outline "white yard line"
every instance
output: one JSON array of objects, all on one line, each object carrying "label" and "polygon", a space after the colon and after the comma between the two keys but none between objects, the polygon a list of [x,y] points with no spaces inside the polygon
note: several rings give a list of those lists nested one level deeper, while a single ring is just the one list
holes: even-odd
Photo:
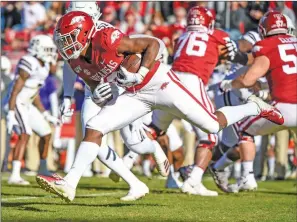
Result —
[{"label": "white yard line", "polygon": [[[124,192],[112,192],[108,193],[100,193],[86,194],[76,195],[77,198],[82,197],[92,197],[109,196],[115,196],[120,194],[124,194]],[[5,202],[13,200],[27,200],[31,199],[46,198],[53,198],[53,196],[43,196],[41,197],[23,196],[21,197],[5,198],[1,199],[1,202]]]},{"label": "white yard line", "polygon": [[34,197],[28,196],[25,196],[21,197],[9,198],[5,198],[1,199],[1,202],[5,202],[11,200],[20,200],[27,199],[25,200],[29,199],[33,199],[39,198],[41,197]]}]

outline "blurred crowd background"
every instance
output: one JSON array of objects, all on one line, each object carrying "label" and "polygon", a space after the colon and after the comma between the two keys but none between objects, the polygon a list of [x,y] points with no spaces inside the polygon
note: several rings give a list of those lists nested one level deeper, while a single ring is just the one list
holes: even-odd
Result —
[{"label": "blurred crowd background", "polygon": [[[173,44],[174,40],[185,30],[187,10],[194,5],[200,5],[209,8],[216,19],[215,26],[228,32],[233,40],[238,40],[247,31],[256,30],[259,20],[267,10],[278,10],[290,17],[294,24],[296,24],[297,10],[297,2],[292,1],[280,2],[271,1],[263,2],[250,2],[246,1],[230,2],[187,2],[179,1],[173,2],[169,1],[157,2],[117,2],[111,1],[105,2],[97,1],[102,14],[100,19],[115,26],[127,34],[137,34],[142,33],[156,36],[164,41],[169,53],[167,61],[168,65],[172,62]],[[70,2],[9,2],[1,1],[1,48],[2,54],[8,57],[12,65],[10,73],[2,73],[1,82],[2,99],[5,95],[7,87],[14,77],[14,69],[21,56],[25,54],[30,38],[41,33],[52,35],[56,22],[64,13]],[[294,153],[293,135],[287,130],[272,135],[257,138],[258,154],[255,162],[256,175],[262,179],[283,179],[296,176],[296,159]],[[84,96],[84,84],[79,78],[74,86],[76,90],[73,102],[76,112],[71,122],[53,130],[52,147],[48,159],[49,169],[53,171],[60,170],[68,171],[74,158],[75,148],[82,138],[80,119],[80,111]],[[63,95],[62,84],[62,69],[63,61],[60,59],[56,66],[52,70],[45,84],[40,93],[45,108],[55,116],[59,115],[59,103]],[[1,125],[1,161],[2,171],[10,170],[11,152],[18,138],[14,135],[8,140],[5,130],[5,116],[2,114]],[[38,167],[39,159],[37,144],[38,136],[31,136],[23,163],[23,169],[28,174],[34,174]],[[195,135],[187,125],[180,121],[176,121],[175,124],[184,140],[186,156],[185,165],[192,164],[195,142]],[[117,131],[108,135],[110,147],[115,147],[120,156],[124,154],[125,148]],[[90,176],[94,173],[103,176],[108,174],[108,170],[97,161],[91,170],[85,173],[85,176]],[[213,80],[218,76],[223,76],[230,68],[230,64],[224,63],[216,69]],[[240,164],[234,165],[234,177],[240,176]],[[148,170],[141,168],[141,159],[137,168],[141,172]],[[145,156],[143,160],[149,160],[150,156]],[[52,100],[55,96],[59,100]]]}]

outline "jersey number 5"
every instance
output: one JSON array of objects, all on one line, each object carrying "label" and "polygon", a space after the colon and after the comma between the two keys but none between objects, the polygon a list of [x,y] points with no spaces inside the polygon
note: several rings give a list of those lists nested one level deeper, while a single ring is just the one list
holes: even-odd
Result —
[{"label": "jersey number 5", "polygon": [[284,45],[279,45],[278,47],[280,55],[280,56],[282,60],[283,61],[287,63],[289,62],[292,64],[293,62],[293,66],[288,64],[282,66],[283,70],[286,74],[297,74],[297,53],[294,54],[288,54],[287,50],[294,50],[297,52],[297,44],[282,44]]},{"label": "jersey number 5", "polygon": [[188,35],[183,36],[185,37],[181,37],[178,43],[178,48],[174,56],[174,60],[175,59],[180,56],[181,51],[184,47],[187,42],[186,50],[186,54],[190,56],[196,56],[201,57],[205,55],[206,50],[207,46],[206,42],[208,41],[209,37],[206,33],[191,33]]}]

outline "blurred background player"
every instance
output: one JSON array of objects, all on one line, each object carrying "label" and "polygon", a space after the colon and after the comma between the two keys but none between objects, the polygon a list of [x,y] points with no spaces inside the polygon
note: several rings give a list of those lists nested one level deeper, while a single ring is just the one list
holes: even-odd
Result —
[{"label": "blurred background player", "polygon": [[[214,108],[206,92],[205,88],[212,73],[219,60],[220,52],[219,46],[223,46],[230,40],[228,34],[222,31],[214,29],[214,20],[210,11],[202,7],[194,7],[189,10],[187,20],[187,32],[181,35],[176,42],[174,53],[174,59],[172,69],[187,88],[201,102],[204,109],[214,113]],[[183,192],[205,196],[218,196],[217,192],[207,190],[202,183],[202,176],[207,167],[212,155],[212,150],[217,142],[217,136],[214,134],[207,134],[197,127],[194,127],[197,137],[199,140],[199,144],[196,150],[195,159],[195,165],[189,178],[185,182],[181,188]],[[164,131],[166,131],[169,125],[174,117],[167,113],[157,110],[153,112],[153,120],[152,127]],[[175,153],[180,154],[179,150],[172,152],[174,158]],[[178,171],[178,169],[173,170]]]},{"label": "blurred background player", "polygon": [[[214,173],[215,181],[219,188],[226,192],[230,192],[231,191],[228,185],[228,174],[226,171],[228,166],[240,158],[240,154],[238,149],[229,149],[213,166],[210,171]],[[255,149],[247,150],[248,148],[243,147],[240,149],[246,149],[245,155],[248,160],[242,162],[243,174],[242,176],[248,181],[244,186],[242,185],[240,190],[257,190],[257,185],[253,171],[250,167],[253,167],[253,161],[255,154]],[[221,93],[218,91],[219,96],[217,97],[218,105],[219,107],[222,103],[228,103],[232,105],[236,105],[245,99],[251,92],[249,92],[245,89],[233,89],[233,90],[226,92]],[[232,125],[233,129],[229,128],[223,131],[225,135],[223,133],[223,139],[222,143],[228,146],[226,148],[231,147],[240,142],[240,127],[241,123]],[[252,31],[247,33],[243,36],[243,40],[240,40],[238,44],[242,52],[250,52],[252,48],[257,42],[261,41],[260,35],[256,32]],[[262,89],[258,88],[259,92],[258,93],[256,89],[257,94],[266,100],[272,100],[268,89]],[[286,18],[288,27],[287,34],[294,37],[295,28],[292,22],[289,17],[285,16]],[[236,71],[235,75],[225,78],[230,79],[245,73],[247,71],[247,67],[244,67]],[[246,56],[246,60],[241,61],[241,64],[248,63],[252,63],[253,59],[251,52],[249,57]],[[284,145],[282,146],[288,146],[289,140],[289,139],[283,141]],[[283,136],[278,135],[278,141],[284,139]],[[265,85],[262,79],[262,87],[266,87],[267,83]],[[278,149],[285,149],[283,148],[276,148]],[[277,151],[282,152],[281,150]]]},{"label": "blurred background player", "polygon": [[284,125],[276,125],[268,122],[260,118],[249,118],[239,127],[242,132],[240,147],[241,158],[243,162],[243,171],[248,172],[242,176],[236,186],[231,186],[234,192],[247,189],[251,186],[256,186],[253,173],[253,162],[255,155],[255,146],[253,142],[253,136],[258,135],[264,135],[276,132],[286,128],[292,128],[296,134],[297,122],[296,117],[293,113],[297,111],[297,93],[295,89],[297,88],[296,82],[297,82],[296,76],[297,72],[296,65],[297,52],[295,47],[297,39],[288,34],[288,23],[286,17],[282,14],[278,12],[267,12],[261,19],[258,30],[262,40],[257,43],[253,48],[254,59],[252,65],[245,74],[233,80],[223,80],[220,87],[224,90],[228,90],[234,88],[247,88],[253,86],[260,77],[266,76],[270,90],[270,94],[272,99],[272,104],[280,110],[284,116]]},{"label": "blurred background player", "polygon": [[52,174],[47,170],[47,163],[46,159],[48,153],[49,143],[51,135],[51,130],[48,121],[54,124],[59,124],[59,120],[48,113],[44,108],[40,100],[39,93],[39,88],[44,85],[45,80],[49,74],[50,65],[55,63],[57,58],[56,47],[53,41],[49,36],[43,35],[38,35],[31,39],[27,54],[21,58],[17,66],[15,79],[13,84],[8,103],[7,126],[8,133],[11,134],[13,129],[18,130],[14,127],[18,127],[20,131],[16,131],[20,133],[18,142],[14,151],[12,167],[12,173],[8,181],[9,184],[26,185],[30,183],[20,177],[21,163],[29,138],[33,131],[37,133],[40,137],[39,145],[40,159],[39,174],[50,175]]}]

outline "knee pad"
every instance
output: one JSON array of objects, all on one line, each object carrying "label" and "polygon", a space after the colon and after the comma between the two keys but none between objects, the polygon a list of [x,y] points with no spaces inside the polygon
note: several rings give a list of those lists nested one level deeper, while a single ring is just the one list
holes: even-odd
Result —
[{"label": "knee pad", "polygon": [[251,135],[246,132],[240,132],[240,142],[239,143],[249,142],[253,142],[254,144],[254,136]]}]

